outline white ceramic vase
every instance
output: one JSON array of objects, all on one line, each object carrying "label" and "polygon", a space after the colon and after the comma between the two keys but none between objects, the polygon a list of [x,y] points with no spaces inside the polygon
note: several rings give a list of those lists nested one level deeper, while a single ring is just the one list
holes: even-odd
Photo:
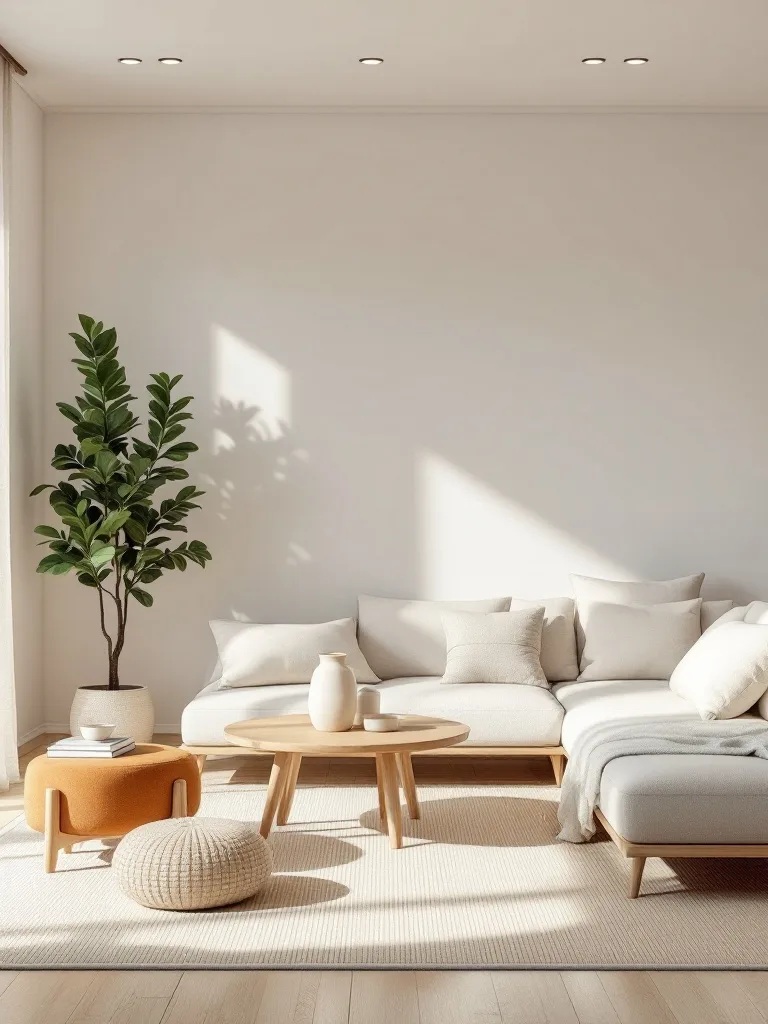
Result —
[{"label": "white ceramic vase", "polygon": [[320,663],[313,673],[310,683],[308,701],[308,710],[311,723],[315,729],[325,732],[338,732],[350,730],[354,722],[357,706],[357,692],[356,679],[353,671],[346,663],[346,654],[342,653],[320,654]]},{"label": "white ceramic vase", "polygon": [[104,686],[85,686],[77,689],[70,711],[70,731],[73,736],[80,736],[80,725],[97,724],[114,724],[113,737],[132,737],[136,743],[151,743],[154,730],[155,714],[151,695],[148,689],[140,686],[122,687],[117,690],[110,690]]}]

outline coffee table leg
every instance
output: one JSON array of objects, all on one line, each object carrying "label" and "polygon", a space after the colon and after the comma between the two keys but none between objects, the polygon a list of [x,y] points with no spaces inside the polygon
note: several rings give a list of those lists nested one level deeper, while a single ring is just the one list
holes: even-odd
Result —
[{"label": "coffee table leg", "polygon": [[287,778],[291,755],[283,752],[277,752],[275,756],[270,776],[267,796],[260,827],[260,834],[266,839],[269,834]]},{"label": "coffee table leg", "polygon": [[376,754],[375,757],[380,820],[383,825],[386,821],[387,817],[386,808],[386,799],[384,785],[384,779],[383,756],[380,754]]},{"label": "coffee table leg", "polygon": [[387,820],[390,844],[393,849],[402,849],[402,823],[396,754],[386,753],[381,755],[381,761],[386,804]]},{"label": "coffee table leg", "polygon": [[288,821],[296,787],[297,780],[301,765],[302,755],[298,754],[291,754],[288,768],[286,782],[282,792],[282,796],[278,807],[277,816],[277,825],[285,825]]},{"label": "coffee table leg", "polygon": [[420,818],[420,810],[412,763],[411,756],[408,752],[398,753],[397,757],[402,785],[404,792],[410,818],[415,820]]}]

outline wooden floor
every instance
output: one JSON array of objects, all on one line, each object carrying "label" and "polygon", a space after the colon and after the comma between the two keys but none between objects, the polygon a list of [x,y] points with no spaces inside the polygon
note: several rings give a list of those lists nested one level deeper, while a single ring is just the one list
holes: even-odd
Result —
[{"label": "wooden floor", "polygon": [[[38,972],[0,972],[0,1024],[625,1024],[768,1024],[768,972],[635,972],[475,971],[471,972],[307,971],[136,972],[106,971]],[[546,759],[462,759],[458,765],[440,757],[415,761],[417,781],[423,787],[445,782],[551,784],[551,769]],[[371,784],[374,778],[371,761],[311,759],[302,768],[299,785],[326,781],[342,785]],[[0,827],[22,810],[22,786],[0,796]],[[232,758],[233,763],[257,778],[267,779],[268,759]],[[22,768],[54,738],[46,735],[22,747]],[[158,738],[158,742],[179,743],[176,735]]]}]

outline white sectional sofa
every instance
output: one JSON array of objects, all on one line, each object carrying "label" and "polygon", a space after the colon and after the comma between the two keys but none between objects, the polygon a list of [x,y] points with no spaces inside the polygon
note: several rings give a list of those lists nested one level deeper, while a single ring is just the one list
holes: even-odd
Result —
[{"label": "white sectional sofa", "polygon": [[[360,599],[359,648],[379,675],[415,665],[432,673],[382,679],[377,685],[383,712],[422,714],[461,721],[471,728],[466,744],[446,752],[451,757],[464,753],[550,757],[559,784],[566,757],[589,731],[609,724],[658,719],[672,723],[701,722],[695,707],[671,690],[668,679],[577,679],[578,657],[573,600],[560,598],[550,609],[542,635],[541,663],[547,665],[551,688],[500,683],[444,684],[440,674],[446,658],[434,630],[433,612],[417,607],[411,626],[425,627],[419,616],[426,615],[429,644],[414,643],[412,628],[398,635],[403,623],[390,607],[380,616],[368,603],[377,599]],[[630,897],[638,895],[644,862],[647,856],[768,856],[768,761],[756,757],[646,754],[614,758],[603,771],[597,815],[622,853],[631,859]],[[223,732],[226,726],[245,719],[307,712],[308,682],[222,688],[215,678],[185,708],[182,719],[183,745],[198,755],[221,755],[232,751]],[[705,610],[710,619],[731,605],[720,602],[720,608]],[[391,628],[392,642],[388,644],[380,630]],[[407,613],[419,602],[401,602]],[[756,707],[741,717],[756,717]]]}]

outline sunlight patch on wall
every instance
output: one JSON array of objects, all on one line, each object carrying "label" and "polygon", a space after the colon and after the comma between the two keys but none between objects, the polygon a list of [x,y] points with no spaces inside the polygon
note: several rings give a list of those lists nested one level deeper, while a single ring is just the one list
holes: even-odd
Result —
[{"label": "sunlight patch on wall", "polygon": [[[572,572],[614,578],[632,578],[625,567],[581,543],[518,503],[506,497],[434,452],[424,451],[417,455],[415,488],[419,534],[421,597],[433,599],[469,599],[496,596],[538,597],[572,593],[568,575]],[[514,473],[510,471],[510,489],[514,489]]]},{"label": "sunlight patch on wall", "polygon": [[232,448],[243,439],[232,435],[236,431],[264,441],[274,441],[284,436],[291,426],[291,381],[288,369],[254,345],[240,338],[221,325],[212,325],[213,370],[212,397],[218,420],[213,433],[213,453],[223,448]]}]

